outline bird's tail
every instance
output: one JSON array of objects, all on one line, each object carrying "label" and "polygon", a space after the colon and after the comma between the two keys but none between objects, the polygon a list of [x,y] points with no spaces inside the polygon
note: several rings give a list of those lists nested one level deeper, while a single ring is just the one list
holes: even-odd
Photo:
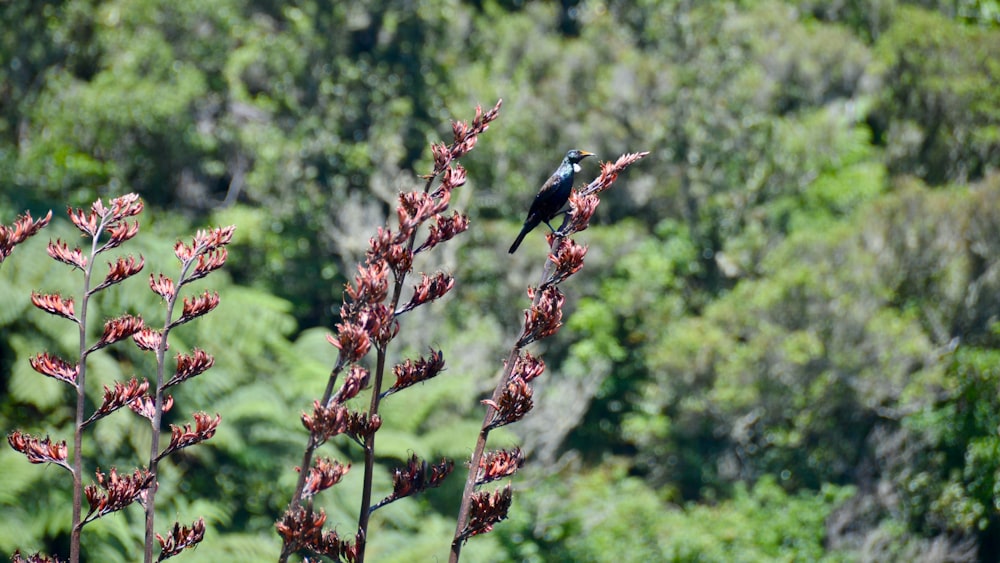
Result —
[{"label": "bird's tail", "polygon": [[526,224],[522,229],[518,236],[510,248],[508,253],[512,254],[516,251],[519,246],[524,238],[531,229],[533,227],[530,227]]}]

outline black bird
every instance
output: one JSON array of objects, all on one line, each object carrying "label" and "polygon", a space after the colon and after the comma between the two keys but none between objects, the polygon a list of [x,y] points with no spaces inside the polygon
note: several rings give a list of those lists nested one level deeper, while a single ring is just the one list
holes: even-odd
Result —
[{"label": "black bird", "polygon": [[526,234],[543,222],[554,232],[555,230],[549,222],[567,202],[572,190],[574,174],[580,170],[579,162],[586,157],[594,154],[583,150],[574,149],[568,151],[561,164],[542,186],[535,197],[521,231],[508,252],[512,254],[516,251]]}]

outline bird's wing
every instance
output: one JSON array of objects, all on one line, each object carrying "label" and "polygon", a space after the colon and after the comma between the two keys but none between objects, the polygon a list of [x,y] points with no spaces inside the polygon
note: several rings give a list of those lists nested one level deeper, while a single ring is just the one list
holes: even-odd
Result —
[{"label": "bird's wing", "polygon": [[553,173],[541,187],[536,195],[535,200],[543,199],[550,196],[547,195],[554,190],[560,182],[560,175],[557,173]]}]

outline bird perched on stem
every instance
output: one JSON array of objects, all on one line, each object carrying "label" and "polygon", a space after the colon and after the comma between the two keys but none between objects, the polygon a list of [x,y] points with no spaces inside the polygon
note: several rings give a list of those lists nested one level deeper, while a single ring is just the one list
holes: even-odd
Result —
[{"label": "bird perched on stem", "polygon": [[572,149],[568,151],[560,165],[539,190],[530,208],[522,229],[517,238],[510,248],[509,253],[513,254],[519,246],[526,235],[543,221],[554,233],[555,230],[549,222],[555,217],[568,200],[572,190],[574,173],[580,171],[579,161],[594,154],[583,150]]}]

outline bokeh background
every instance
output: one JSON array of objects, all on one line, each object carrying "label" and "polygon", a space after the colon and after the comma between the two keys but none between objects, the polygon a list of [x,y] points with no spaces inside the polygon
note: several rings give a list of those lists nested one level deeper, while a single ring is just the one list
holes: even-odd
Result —
[{"label": "bokeh background", "polygon": [[[399,358],[441,348],[450,367],[439,379],[386,400],[378,450],[386,468],[410,457],[467,459],[483,412],[480,405],[520,327],[527,283],[534,283],[547,251],[537,231],[513,257],[506,253],[535,191],[569,147],[589,150],[608,160],[635,149],[652,151],[606,194],[593,226],[578,237],[590,247],[584,271],[567,284],[567,323],[557,336],[532,349],[548,363],[530,415],[494,443],[524,445],[530,462],[516,477],[513,515],[492,534],[472,539],[462,554],[472,561],[996,561],[1000,540],[1000,2],[968,0],[602,1],[393,0],[358,2],[246,0],[4,0],[0,9],[0,221],[8,224],[25,208],[39,215],[134,191],[146,201],[141,233],[128,251],[145,255],[148,271],[173,272],[172,244],[200,227],[237,225],[226,270],[204,282],[222,296],[220,310],[177,331],[176,351],[198,344],[216,356],[217,366],[177,392],[173,423],[197,409],[223,415],[216,438],[171,459],[165,470],[160,523],[207,518],[208,537],[185,561],[274,561],[280,546],[272,525],[288,501],[306,436],[298,417],[321,392],[335,352],[323,339],[336,322],[341,293],[376,226],[393,214],[395,193],[417,187],[430,166],[429,142],[450,139],[450,122],[504,98],[502,114],[465,161],[470,179],[452,201],[471,215],[472,229],[416,269],[448,269],[458,280],[449,297],[404,319]],[[26,359],[40,351],[67,352],[76,338],[68,324],[30,307],[30,291],[72,288],[67,270],[44,255],[47,239],[77,237],[62,217],[18,250],[0,269],[0,427],[67,438],[72,418],[66,386],[32,372]],[[0,451],[0,556],[21,550],[66,553],[71,485],[61,470],[34,466],[6,447]],[[439,561],[447,557],[462,477],[441,489],[376,512],[368,549],[371,561]],[[89,459],[126,468],[139,463],[148,440],[127,411],[99,423],[85,446]],[[132,561],[142,540],[138,508],[106,518],[84,530],[87,561]],[[121,345],[93,358],[94,383],[149,373],[149,359]],[[156,303],[140,275],[103,296],[97,311],[135,311],[156,322]],[[324,496],[330,524],[351,535],[359,497],[354,474]],[[347,462],[361,460],[357,448],[338,442],[325,452]],[[592,159],[584,162],[584,180],[598,170]],[[375,496],[389,491],[387,468]]]}]

